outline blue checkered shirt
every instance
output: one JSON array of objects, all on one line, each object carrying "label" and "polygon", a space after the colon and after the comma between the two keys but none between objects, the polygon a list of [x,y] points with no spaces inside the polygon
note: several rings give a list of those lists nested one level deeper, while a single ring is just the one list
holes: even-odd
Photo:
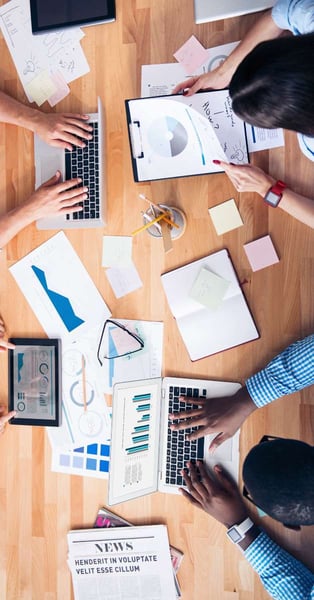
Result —
[{"label": "blue checkered shirt", "polygon": [[265,368],[251,377],[246,382],[246,387],[253,401],[257,407],[261,407],[283,396],[302,389],[314,383],[314,333],[304,339],[292,344],[281,353],[274,358]]},{"label": "blue checkered shirt", "polygon": [[314,575],[301,563],[271,540],[265,532],[261,532],[255,540],[249,546],[244,553],[247,559],[257,573],[258,573],[265,588],[272,598],[279,600],[314,600]]}]

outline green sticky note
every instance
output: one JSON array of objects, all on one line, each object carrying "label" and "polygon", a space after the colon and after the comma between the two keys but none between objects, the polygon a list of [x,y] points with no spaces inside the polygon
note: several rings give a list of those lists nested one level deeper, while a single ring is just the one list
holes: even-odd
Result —
[{"label": "green sticky note", "polygon": [[203,267],[200,270],[189,293],[189,296],[204,306],[212,310],[216,310],[220,305],[230,284],[230,282]]}]

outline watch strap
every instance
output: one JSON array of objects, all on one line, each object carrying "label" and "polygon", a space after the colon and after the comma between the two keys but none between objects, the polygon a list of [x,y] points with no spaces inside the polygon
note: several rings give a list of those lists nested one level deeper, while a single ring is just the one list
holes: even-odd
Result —
[{"label": "watch strap", "polygon": [[[264,197],[264,201],[268,204],[274,207],[277,207],[281,200],[282,196],[283,193],[287,186],[285,183],[280,180],[279,180],[271,186],[268,190]],[[269,197],[272,194],[278,198],[274,201],[271,201]]]},{"label": "watch strap", "polygon": [[[231,527],[227,530],[227,534],[229,538],[234,543],[238,543],[244,539],[246,533],[254,526],[254,522],[249,518],[251,517],[247,517],[246,519],[239,524],[236,524]],[[234,538],[235,536],[231,534],[234,533],[239,537],[236,541]]]}]

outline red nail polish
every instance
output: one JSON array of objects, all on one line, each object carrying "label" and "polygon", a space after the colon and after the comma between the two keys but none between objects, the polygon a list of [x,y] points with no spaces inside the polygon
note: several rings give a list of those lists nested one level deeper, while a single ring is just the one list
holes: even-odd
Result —
[{"label": "red nail polish", "polygon": [[219,165],[217,164],[221,164],[221,161],[216,159],[215,159],[212,161],[213,163]]}]

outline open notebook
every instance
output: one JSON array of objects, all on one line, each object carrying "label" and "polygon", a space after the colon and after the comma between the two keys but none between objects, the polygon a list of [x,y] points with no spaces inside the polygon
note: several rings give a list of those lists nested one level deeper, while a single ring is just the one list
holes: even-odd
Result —
[{"label": "open notebook", "polygon": [[[240,286],[238,279],[227,250],[224,249],[208,256],[162,275],[162,282],[170,308],[177,322],[178,327],[192,361],[202,358],[258,338],[259,334]],[[208,275],[208,270],[210,274],[206,279],[201,275]]]}]

